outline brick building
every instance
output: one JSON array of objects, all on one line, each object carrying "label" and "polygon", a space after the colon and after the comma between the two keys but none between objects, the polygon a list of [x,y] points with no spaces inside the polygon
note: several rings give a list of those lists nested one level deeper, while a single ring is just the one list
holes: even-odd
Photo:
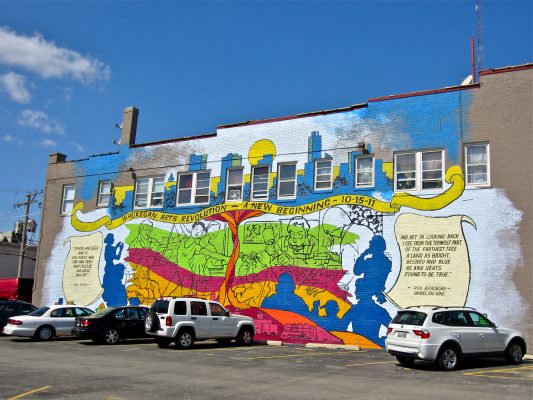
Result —
[{"label": "brick building", "polygon": [[122,304],[149,304],[160,295],[197,296],[214,299],[258,320],[258,338],[272,338],[292,342],[320,342],[354,344],[370,347],[383,346],[384,328],[399,307],[420,304],[473,306],[487,313],[494,321],[522,329],[532,338],[532,181],[526,173],[532,159],[533,63],[520,66],[481,71],[479,83],[371,99],[366,103],[343,108],[288,117],[219,126],[214,134],[136,144],[137,108],[124,109],[120,151],[68,162],[63,154],[51,154],[47,171],[40,246],[37,263],[35,303],[46,304],[61,300],[97,307]]}]

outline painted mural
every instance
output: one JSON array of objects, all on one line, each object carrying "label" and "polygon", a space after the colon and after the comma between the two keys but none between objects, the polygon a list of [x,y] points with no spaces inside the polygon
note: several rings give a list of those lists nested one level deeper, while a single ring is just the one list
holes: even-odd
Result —
[{"label": "painted mural", "polygon": [[[128,149],[104,162],[91,160],[78,164],[80,175],[88,176],[76,188],[82,200],[76,204],[50,257],[46,300],[72,302],[97,307],[151,303],[160,296],[195,296],[219,301],[233,311],[255,318],[258,338],[297,343],[316,342],[359,345],[363,347],[383,347],[387,324],[398,308],[418,304],[476,306],[482,301],[480,294],[488,284],[483,275],[482,241],[491,235],[478,204],[498,194],[496,190],[465,191],[465,177],[458,163],[459,131],[469,131],[457,117],[453,94],[442,94],[440,113],[434,117],[442,122],[438,134],[428,135],[435,126],[431,117],[409,114],[414,101],[425,103],[428,99],[405,99],[404,108],[387,109],[387,105],[376,104],[374,114],[367,109],[317,117],[220,130],[216,138],[197,140],[188,145],[172,144]],[[389,160],[394,150],[443,147],[447,160],[434,190],[406,192],[394,191],[393,166]],[[99,180],[119,178],[116,170],[130,170],[140,177],[143,169],[158,168],[151,176],[162,175],[160,195],[152,197],[153,207],[135,207],[135,186],[113,186],[109,207],[86,212],[85,202],[94,201]],[[356,158],[373,155],[372,185],[356,189]],[[280,200],[277,193],[287,181],[282,167],[296,162],[294,198]],[[510,218],[501,224],[511,226],[520,217],[509,204]],[[201,205],[181,205],[183,198],[194,196]],[[235,181],[227,171],[233,169],[242,171],[242,179]],[[179,176],[193,172],[195,188]],[[316,183],[318,175],[331,184],[323,189]],[[320,171],[316,164],[322,160],[331,160]],[[265,166],[259,178],[252,168]]]}]

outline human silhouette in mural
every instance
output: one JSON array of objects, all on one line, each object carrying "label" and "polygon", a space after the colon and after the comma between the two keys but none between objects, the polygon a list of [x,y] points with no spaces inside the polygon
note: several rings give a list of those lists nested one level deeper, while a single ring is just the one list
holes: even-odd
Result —
[{"label": "human silhouette in mural", "polygon": [[310,318],[320,326],[327,331],[346,331],[346,322],[338,318],[339,307],[336,301],[332,300],[328,300],[324,306],[320,307],[325,311],[325,315],[321,316],[318,315],[319,308],[317,308],[317,314],[315,314]]},{"label": "human silhouette in mural", "polygon": [[310,226],[308,221],[304,217],[298,216],[291,219],[287,227],[287,235],[279,239],[277,243],[279,251],[279,262],[285,265],[291,265],[295,266],[305,264],[307,260],[311,260],[316,250],[317,244],[318,242],[315,236],[309,233]]},{"label": "human silhouette in mural", "polygon": [[384,294],[386,280],[392,269],[392,265],[391,260],[385,255],[386,243],[382,236],[376,235],[369,241],[369,246],[356,260],[353,271],[355,276],[363,276],[355,281],[355,293],[358,300],[357,304],[353,305],[343,318],[346,328],[351,323],[353,332],[364,336],[375,343],[384,346],[384,339],[378,336],[381,325],[387,325],[390,320],[388,312],[381,306],[386,300]]},{"label": "human silhouette in mural", "polygon": [[156,281],[151,279],[150,270],[146,267],[137,264],[133,278],[130,280],[130,284],[126,289],[129,299],[131,305],[150,304],[162,295],[159,286],[159,285]]},{"label": "human silhouette in mural", "polygon": [[261,307],[289,311],[293,312],[306,317],[310,317],[310,313],[308,307],[301,297],[295,294],[296,285],[291,274],[285,272],[280,274],[276,288],[276,292],[263,300]]},{"label": "human silhouette in mural", "polygon": [[122,282],[125,268],[122,263],[115,264],[115,260],[120,260],[124,246],[124,242],[118,242],[114,247],[114,236],[112,233],[108,233],[104,240],[105,246],[104,252],[105,266],[102,286],[104,290],[102,296],[103,299],[108,307],[125,305],[127,301],[125,288]]}]

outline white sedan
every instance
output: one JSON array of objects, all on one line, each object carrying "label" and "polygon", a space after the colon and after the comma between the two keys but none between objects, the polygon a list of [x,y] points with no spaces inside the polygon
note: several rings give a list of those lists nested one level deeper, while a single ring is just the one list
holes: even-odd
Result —
[{"label": "white sedan", "polygon": [[75,323],[77,317],[89,316],[95,312],[89,308],[72,305],[55,305],[48,307],[41,307],[26,315],[14,316],[9,318],[5,327],[3,333],[7,335],[26,337],[32,337],[39,340],[48,340],[55,336],[65,336],[70,335]]}]

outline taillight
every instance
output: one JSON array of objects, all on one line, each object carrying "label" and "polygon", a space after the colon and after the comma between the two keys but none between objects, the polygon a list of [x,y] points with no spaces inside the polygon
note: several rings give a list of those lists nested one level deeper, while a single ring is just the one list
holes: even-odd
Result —
[{"label": "taillight", "polygon": [[90,325],[90,321],[85,319],[86,320],[81,320],[80,322],[80,326],[85,328],[89,326]]},{"label": "taillight", "polygon": [[13,319],[8,319],[7,322],[7,324],[16,325],[22,325],[23,323],[22,321]]},{"label": "taillight", "polygon": [[165,322],[167,327],[168,326],[172,326],[172,316],[167,316]]},{"label": "taillight", "polygon": [[430,333],[428,330],[424,329],[422,330],[413,330],[413,333],[417,336],[418,336],[422,339],[427,339],[430,337]]},{"label": "taillight", "polygon": [[387,335],[391,334],[392,332],[392,327],[388,327],[387,330]]}]

